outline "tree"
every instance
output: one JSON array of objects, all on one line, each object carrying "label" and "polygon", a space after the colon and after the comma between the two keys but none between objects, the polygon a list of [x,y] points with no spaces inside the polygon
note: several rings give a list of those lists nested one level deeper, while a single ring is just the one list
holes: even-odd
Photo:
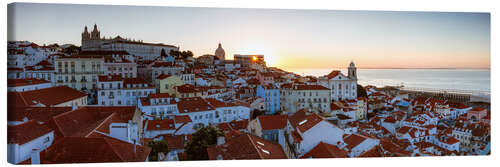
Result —
[{"label": "tree", "polygon": [[188,142],[185,148],[188,160],[208,160],[208,156],[207,149],[208,147],[217,143],[217,137],[219,136],[223,136],[223,133],[218,130],[215,127],[209,126],[201,128],[192,135],[192,140]]},{"label": "tree", "polygon": [[177,59],[178,58],[180,58],[180,52],[178,52],[180,51],[170,50],[169,54],[172,56]]},{"label": "tree", "polygon": [[189,57],[193,57],[194,56],[192,52],[189,50],[185,51],[182,51],[180,54],[181,58],[184,59],[188,58]]},{"label": "tree", "polygon": [[357,85],[357,97],[367,97],[367,93],[363,86],[362,86],[358,84]]},{"label": "tree", "polygon": [[193,52],[189,50],[185,51],[180,51],[170,50],[169,54],[177,59],[185,59],[189,57],[193,57],[194,56]]},{"label": "tree", "polygon": [[148,146],[152,148],[151,153],[150,151],[149,159],[152,161],[158,161],[158,153],[161,153],[159,152],[166,154],[170,151],[168,148],[167,143],[163,140],[160,140],[156,141],[150,141],[148,144]]},{"label": "tree", "polygon": [[81,51],[81,47],[78,47],[74,45],[72,45],[66,48],[64,48],[62,52],[68,54],[76,54],[80,52]]}]

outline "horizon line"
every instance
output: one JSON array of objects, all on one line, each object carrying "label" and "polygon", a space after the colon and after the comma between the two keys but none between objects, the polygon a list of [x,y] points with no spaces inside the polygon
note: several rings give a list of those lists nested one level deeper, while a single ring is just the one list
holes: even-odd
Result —
[{"label": "horizon line", "polygon": [[[491,70],[491,67],[454,67],[420,67],[422,68],[402,67],[365,67],[361,68],[357,67],[357,69],[487,69]],[[309,68],[305,67],[307,68],[287,68],[290,69],[345,69],[343,68],[347,69],[349,67],[331,68],[327,68],[329,67],[323,68]],[[274,67],[277,68],[282,69],[284,68]]]}]

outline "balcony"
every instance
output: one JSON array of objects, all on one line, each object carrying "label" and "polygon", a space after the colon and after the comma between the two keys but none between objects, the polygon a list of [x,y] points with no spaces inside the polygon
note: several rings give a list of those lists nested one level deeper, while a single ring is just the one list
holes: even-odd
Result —
[{"label": "balcony", "polygon": [[70,80],[71,83],[75,83],[78,82],[74,79]]},{"label": "balcony", "polygon": [[57,83],[63,83],[65,81],[61,80],[57,80]]}]

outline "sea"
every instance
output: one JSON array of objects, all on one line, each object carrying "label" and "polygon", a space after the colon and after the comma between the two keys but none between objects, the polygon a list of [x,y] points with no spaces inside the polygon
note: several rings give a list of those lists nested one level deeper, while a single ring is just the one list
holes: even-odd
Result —
[{"label": "sea", "polygon": [[[358,69],[357,71],[359,84],[364,86],[369,85],[373,85],[378,87],[389,86],[400,86],[416,88],[445,89],[450,89],[472,91],[491,92],[491,73],[490,69]],[[288,69],[288,71],[301,75],[323,76],[335,69]],[[347,75],[347,69],[336,69],[342,71],[343,74]]]}]

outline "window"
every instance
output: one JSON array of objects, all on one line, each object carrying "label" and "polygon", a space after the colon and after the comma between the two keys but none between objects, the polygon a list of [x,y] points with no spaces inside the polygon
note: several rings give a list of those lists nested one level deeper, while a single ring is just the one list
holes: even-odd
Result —
[{"label": "window", "polygon": [[44,143],[50,142],[50,137],[46,137],[44,140]]}]

